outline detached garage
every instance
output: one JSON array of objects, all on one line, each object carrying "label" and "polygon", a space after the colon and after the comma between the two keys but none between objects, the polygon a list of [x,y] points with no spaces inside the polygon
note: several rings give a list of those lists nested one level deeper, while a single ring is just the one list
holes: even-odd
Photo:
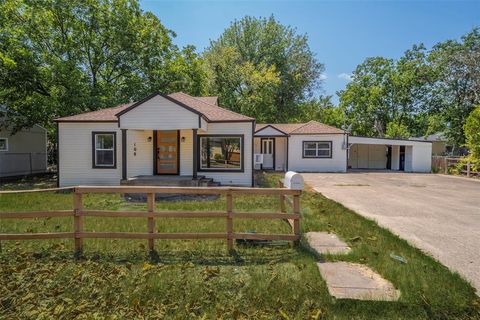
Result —
[{"label": "detached garage", "polygon": [[410,172],[431,172],[431,161],[432,143],[425,141],[410,140],[379,138],[374,138],[349,136],[348,169],[383,169]]}]

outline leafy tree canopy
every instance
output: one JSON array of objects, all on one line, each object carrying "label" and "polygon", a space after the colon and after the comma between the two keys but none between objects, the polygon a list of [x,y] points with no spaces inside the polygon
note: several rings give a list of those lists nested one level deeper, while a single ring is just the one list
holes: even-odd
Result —
[{"label": "leafy tree canopy", "polygon": [[464,127],[466,140],[466,145],[468,148],[473,159],[480,161],[480,106],[477,106],[470,114],[466,120]]},{"label": "leafy tree canopy", "polygon": [[308,44],[308,39],[306,35],[298,35],[295,29],[281,24],[272,17],[268,18],[256,18],[247,16],[240,20],[232,23],[217,40],[211,42],[204,55],[209,76],[209,89],[212,94],[218,94],[221,104],[233,110],[256,118],[260,122],[284,122],[300,113],[299,104],[312,94],[320,85],[320,75],[324,69],[322,64],[317,61]]},{"label": "leafy tree canopy", "polygon": [[345,125],[346,121],[344,108],[335,106],[331,100],[332,96],[321,96],[317,98],[308,99],[310,100],[303,102],[299,105],[300,113],[297,117],[290,120],[296,122],[307,122],[311,120],[315,120],[320,122],[326,124],[340,128]]},{"label": "leafy tree canopy", "polygon": [[440,43],[428,50],[422,45],[414,46],[397,60],[376,57],[368,58],[354,70],[351,81],[343,91],[339,92],[340,106],[346,110],[348,122],[352,124],[354,133],[367,136],[389,136],[397,134],[419,136],[443,131],[456,146],[462,145],[465,140],[463,128],[467,116],[480,101],[480,30],[476,28],[463,36],[459,41],[451,40]]},{"label": "leafy tree canopy", "polygon": [[180,50],[171,42],[175,34],[164,27],[156,16],[148,12],[142,12],[136,0],[72,0],[68,1],[52,0],[5,0],[0,3],[0,103],[10,107],[9,124],[17,129],[38,123],[51,129],[53,118],[104,108],[137,99],[157,90],[167,92],[181,90],[198,96],[204,92],[205,74],[202,62],[192,46]]}]

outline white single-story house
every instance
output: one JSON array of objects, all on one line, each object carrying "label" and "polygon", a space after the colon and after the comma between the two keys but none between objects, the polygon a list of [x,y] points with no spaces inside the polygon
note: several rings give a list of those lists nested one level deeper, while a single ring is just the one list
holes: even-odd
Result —
[{"label": "white single-story house", "polygon": [[18,131],[14,132],[8,123],[8,119],[5,115],[7,111],[6,107],[0,106],[0,178],[22,176],[35,174],[39,174],[47,172],[47,130],[39,125],[35,125],[30,128],[25,128]]},{"label": "white single-story house", "polygon": [[[385,161],[382,165],[376,163],[375,168],[387,168],[387,153],[390,148],[391,170],[430,172],[431,143],[407,140],[379,139],[351,137],[343,130],[314,121],[297,124],[256,124],[255,119],[230,111],[219,106],[216,97],[195,97],[179,92],[168,95],[154,93],[140,101],[115,107],[57,119],[58,129],[58,182],[60,186],[82,185],[118,185],[122,182],[132,181],[137,177],[175,176],[196,179],[207,178],[224,185],[254,186],[253,175],[255,169],[283,171],[292,170],[300,172],[346,172],[349,166],[353,168],[369,167],[374,160],[368,151],[367,165],[357,159],[364,158],[363,145],[383,145],[383,159],[377,149],[378,161]],[[348,159],[356,149],[356,158]],[[428,151],[428,157],[422,154]]]}]

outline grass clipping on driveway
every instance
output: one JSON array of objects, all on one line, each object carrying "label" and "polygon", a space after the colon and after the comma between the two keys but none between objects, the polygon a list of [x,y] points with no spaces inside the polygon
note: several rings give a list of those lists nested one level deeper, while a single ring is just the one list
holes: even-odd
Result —
[{"label": "grass clipping on driveway", "polygon": [[[402,292],[399,302],[377,302],[346,300],[336,300],[331,298],[316,266],[317,257],[304,247],[279,246],[253,247],[236,246],[236,254],[227,254],[225,241],[205,240],[191,241],[156,240],[158,258],[152,260],[146,253],[146,240],[117,240],[95,239],[85,240],[85,258],[79,260],[73,259],[73,240],[3,241],[0,256],[0,319],[89,319],[93,318],[126,319],[187,318],[198,319],[309,319],[436,318],[476,319],[480,316],[478,298],[470,285],[459,276],[386,230],[323,196],[307,190],[302,196],[302,232],[315,231],[332,231],[351,244],[352,251],[346,256],[329,255],[322,258],[331,261],[347,261],[366,264],[392,283]],[[0,211],[16,211],[70,209],[73,195],[62,193],[0,195]],[[72,218],[54,218],[30,220],[0,220],[0,233],[29,232],[71,231],[73,226]],[[221,232],[225,230],[225,219],[167,219],[157,221],[158,232]],[[86,218],[86,230],[105,231],[146,231],[146,219],[120,218]],[[145,210],[145,204],[126,203],[117,195],[85,195],[85,207],[91,209],[128,210]],[[225,198],[211,201],[158,202],[157,207],[163,210],[204,210],[219,211],[225,209]],[[278,210],[278,197],[246,196],[235,199],[234,209],[245,211]],[[251,221],[239,221],[235,222],[235,231],[289,232],[286,222],[265,220]],[[274,186],[280,175],[270,174],[257,177],[262,186]],[[392,252],[407,259],[408,263],[403,264],[389,257]],[[2,187],[15,188],[15,184]]]}]

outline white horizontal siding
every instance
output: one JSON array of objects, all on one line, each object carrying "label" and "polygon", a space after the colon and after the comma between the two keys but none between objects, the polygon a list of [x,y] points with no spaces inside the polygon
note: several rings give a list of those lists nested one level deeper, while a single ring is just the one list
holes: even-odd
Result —
[{"label": "white horizontal siding", "polygon": [[[193,176],[193,134],[192,130],[181,130],[180,133],[180,175],[187,176]],[[186,138],[184,142],[181,141],[183,137]]]},{"label": "white horizontal siding", "polygon": [[[59,123],[59,168],[60,186],[87,185],[118,185],[120,181],[122,164],[121,153],[121,132],[118,128],[117,123]],[[116,163],[117,165],[115,169],[96,168],[92,168],[92,131],[109,131],[116,132]]]},{"label": "white horizontal siding", "polygon": [[184,129],[199,128],[199,115],[180,106],[161,96],[158,95],[120,116],[120,128],[125,129],[152,130],[173,130]]},{"label": "white horizontal siding", "polygon": [[[149,130],[127,130],[127,177],[132,177],[140,175],[153,175],[153,131]],[[151,138],[149,142],[149,138]]]},{"label": "white horizontal siding", "polygon": [[224,185],[252,186],[252,161],[253,157],[252,150],[252,122],[239,122],[237,123],[209,123],[208,130],[205,134],[220,134],[224,135],[235,134],[240,134],[244,135],[243,141],[244,145],[243,149],[244,153],[244,172],[219,172],[199,171],[198,174],[211,178]]},{"label": "white horizontal siding", "polygon": [[285,171],[286,169],[286,141],[287,139],[283,137],[276,137],[275,140],[275,170],[278,171]]},{"label": "white horizontal siding", "polygon": [[428,143],[429,144],[414,145],[412,152],[412,171],[417,172],[431,172],[431,164],[432,156],[431,158],[432,150],[432,144]]},{"label": "white horizontal siding", "polygon": [[283,135],[285,134],[272,127],[268,126],[264,128],[255,133],[255,136],[274,136]]},{"label": "white horizontal siding", "polygon": [[[329,135],[323,134],[321,135],[292,135],[289,139],[288,164],[289,170],[301,172],[346,172],[346,167],[347,157],[346,150],[342,149],[344,134],[337,134]],[[303,158],[303,141],[332,141],[332,158]]]}]

